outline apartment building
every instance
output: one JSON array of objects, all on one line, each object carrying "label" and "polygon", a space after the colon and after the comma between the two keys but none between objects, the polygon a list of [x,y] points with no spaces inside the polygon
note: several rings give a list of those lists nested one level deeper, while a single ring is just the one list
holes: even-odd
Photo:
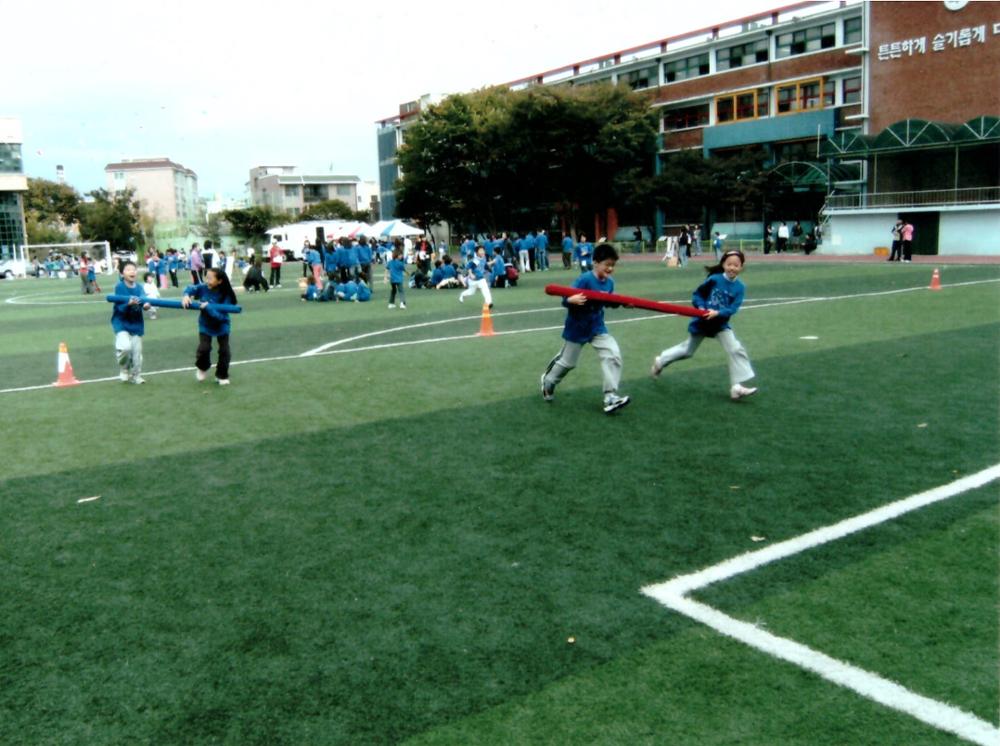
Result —
[{"label": "apartment building", "polygon": [[299,174],[296,166],[258,166],[251,169],[248,187],[253,205],[263,205],[286,211],[295,216],[313,204],[329,200],[341,200],[353,210],[367,209],[369,204],[362,204],[366,191],[359,176],[327,174],[315,175]]},{"label": "apartment building", "polygon": [[201,219],[196,172],[165,157],[155,157],[142,159],[129,159],[105,165],[106,188],[112,194],[132,188],[143,213],[152,218],[158,226],[186,228],[189,223]]}]

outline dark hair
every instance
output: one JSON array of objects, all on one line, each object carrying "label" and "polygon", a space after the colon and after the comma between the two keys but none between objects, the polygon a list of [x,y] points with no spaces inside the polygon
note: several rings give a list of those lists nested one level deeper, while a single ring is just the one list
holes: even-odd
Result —
[{"label": "dark hair", "polygon": [[149,282],[150,278],[155,276],[151,273],[149,272],[145,272],[143,278],[144,283]]},{"label": "dark hair", "polygon": [[745,257],[742,251],[735,249],[730,249],[723,253],[718,264],[705,267],[706,271],[708,275],[721,273],[724,271],[723,266],[726,259],[732,256],[736,256],[740,259],[741,265],[745,264]]},{"label": "dark hair", "polygon": [[213,246],[213,242],[210,240],[206,240],[204,243],[204,247],[207,251],[207,249],[211,249]]},{"label": "dark hair", "polygon": [[218,267],[213,267],[206,270],[216,275],[220,282],[222,289],[223,301],[235,305],[237,304],[237,298],[229,279],[225,271]]},{"label": "dark hair", "polygon": [[609,243],[602,243],[597,246],[594,251],[593,260],[596,263],[610,259],[617,262],[619,260],[619,256],[614,246]]}]

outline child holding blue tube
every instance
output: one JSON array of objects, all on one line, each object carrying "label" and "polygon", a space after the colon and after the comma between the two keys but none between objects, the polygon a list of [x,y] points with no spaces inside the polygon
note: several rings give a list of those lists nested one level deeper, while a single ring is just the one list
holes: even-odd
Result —
[{"label": "child holding blue tube", "polygon": [[230,322],[228,313],[217,308],[214,304],[237,304],[236,295],[225,272],[221,268],[213,267],[205,272],[205,282],[185,288],[181,303],[184,308],[189,308],[193,302],[199,302],[201,311],[199,315],[199,343],[196,353],[196,377],[198,381],[206,380],[208,371],[211,366],[211,350],[213,338],[217,340],[218,352],[215,375],[219,385],[228,385],[231,354],[229,342],[230,332]]}]

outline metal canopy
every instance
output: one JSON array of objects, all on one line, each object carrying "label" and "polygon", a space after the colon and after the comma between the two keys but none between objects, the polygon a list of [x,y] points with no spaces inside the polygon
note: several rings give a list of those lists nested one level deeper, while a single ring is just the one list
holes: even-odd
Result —
[{"label": "metal canopy", "polygon": [[961,145],[1000,141],[1000,117],[984,115],[975,118],[963,124],[944,123],[912,118],[894,123],[877,135],[863,135],[856,132],[838,132],[821,143],[820,152],[821,157],[844,158],[860,158],[881,153],[921,148]]},{"label": "metal canopy", "polygon": [[788,184],[794,187],[819,187],[826,189],[830,183],[859,181],[861,177],[861,171],[860,164],[839,164],[827,166],[823,164],[804,161],[791,161],[779,165],[771,169],[771,173],[778,175]]}]

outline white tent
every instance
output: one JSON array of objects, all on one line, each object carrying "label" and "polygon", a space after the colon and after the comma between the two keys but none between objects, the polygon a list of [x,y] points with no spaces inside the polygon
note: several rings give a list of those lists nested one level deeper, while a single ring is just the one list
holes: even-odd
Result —
[{"label": "white tent", "polygon": [[400,220],[394,220],[379,234],[384,237],[401,237],[422,235],[424,232],[423,230],[407,224]]},{"label": "white tent", "polygon": [[360,232],[361,235],[376,237],[381,236],[383,231],[395,221],[390,220],[381,220],[361,231]]}]

